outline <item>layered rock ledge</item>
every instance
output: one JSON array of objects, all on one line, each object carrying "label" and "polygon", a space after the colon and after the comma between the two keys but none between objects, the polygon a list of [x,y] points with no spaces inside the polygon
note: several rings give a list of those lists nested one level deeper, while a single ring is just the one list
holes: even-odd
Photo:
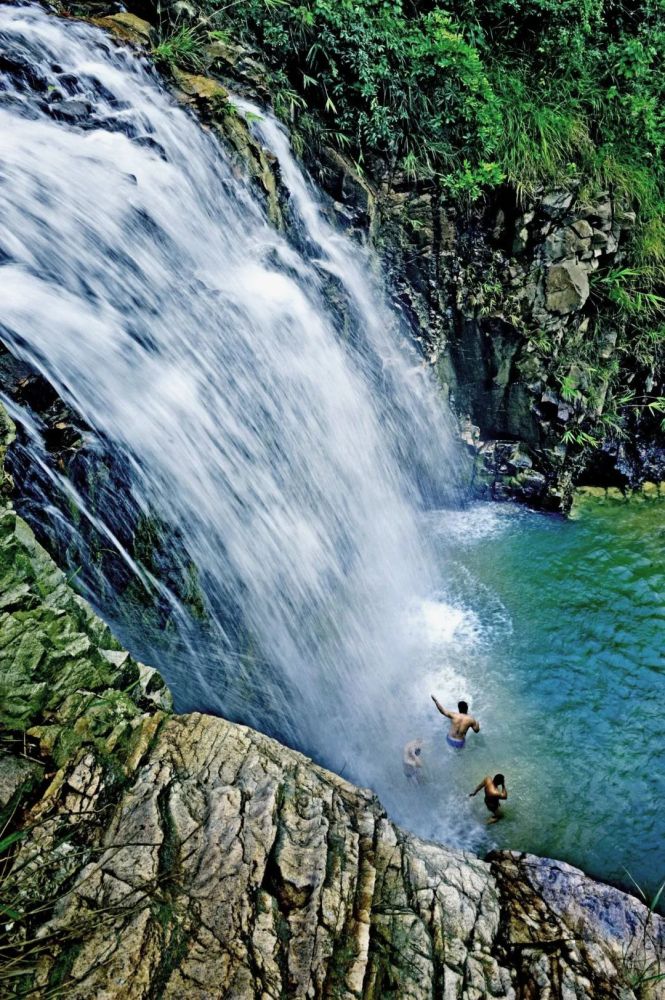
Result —
[{"label": "layered rock ledge", "polygon": [[[100,998],[360,998],[561,998],[561,1000],[665,997],[665,922],[632,897],[596,882],[566,864],[504,851],[486,860],[415,838],[394,826],[371,791],[359,789],[264,735],[216,717],[171,714],[169,696],[158,673],[133,661],[72,587],[9,504],[7,476],[0,480],[0,820],[2,824],[0,978],[1,996]],[[5,446],[13,430],[3,415]]]}]

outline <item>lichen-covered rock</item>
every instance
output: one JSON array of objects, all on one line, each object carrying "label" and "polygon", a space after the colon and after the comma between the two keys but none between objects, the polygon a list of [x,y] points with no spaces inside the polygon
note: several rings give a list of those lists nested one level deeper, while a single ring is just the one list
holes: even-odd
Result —
[{"label": "lichen-covered rock", "polygon": [[92,19],[93,23],[112,32],[120,40],[143,46],[150,45],[154,40],[156,36],[155,30],[150,23],[130,12],[125,11]]},{"label": "lichen-covered rock", "polygon": [[219,82],[208,76],[186,72],[174,67],[172,73],[177,84],[185,94],[198,100],[207,105],[213,104],[220,101],[226,101],[228,97],[228,91]]},{"label": "lichen-covered rock", "polygon": [[[109,928],[92,929],[71,970],[71,996],[147,997],[158,977],[162,997],[433,996],[436,983],[445,984],[447,958],[451,983],[462,982],[473,941],[473,959],[484,994],[490,981],[503,985],[497,996],[513,996],[509,974],[501,969],[490,952],[500,923],[497,897],[489,866],[472,857],[419,842],[395,829],[371,794],[357,789],[259,734],[221,720],[199,715],[170,719],[114,813],[105,840],[111,846],[99,856],[97,871],[83,871],[78,885],[45,930],[61,934],[86,904],[106,909],[132,893],[132,918],[115,920],[113,953],[104,948]],[[165,963],[169,939],[177,931],[180,943],[178,962]],[[166,928],[155,913],[155,899],[170,912]],[[105,950],[106,963],[100,969],[99,954]],[[145,950],[149,941],[159,941],[159,947]]]},{"label": "lichen-covered rock", "polygon": [[580,996],[628,998],[661,998],[664,994],[665,922],[634,901],[627,905],[625,895],[612,887],[594,882],[570,865],[515,852],[497,852],[492,859],[492,870],[496,879],[502,906],[502,952],[511,963],[525,997],[544,996],[544,984],[559,984],[551,996],[572,998]]},{"label": "lichen-covered rock", "polygon": [[[144,712],[170,708],[170,695],[158,673],[132,660],[85,601],[73,592],[65,577],[36,540],[30,528],[5,501],[0,507],[0,725],[6,731],[20,731],[38,740],[57,764],[67,762],[75,749],[88,745],[102,748],[122,743],[129,751],[140,731],[140,721]],[[14,432],[4,410],[0,409],[5,430],[2,453]]]},{"label": "lichen-covered rock", "polygon": [[[375,798],[264,736],[221,719],[194,715],[167,719],[87,846],[86,857],[39,932],[52,944],[43,957],[36,986],[46,996],[65,967],[68,996],[81,1000],[94,996],[109,998],[345,997],[388,998],[551,998],[591,1000],[665,996],[663,986],[653,981],[650,994],[632,988],[665,958],[665,924],[637,901],[610,887],[597,885],[571,866],[506,852],[489,862],[406,835],[391,823]],[[61,823],[56,840],[62,851],[65,821],[73,844],[81,835],[82,819],[103,789],[103,772],[89,753],[71,764],[58,790],[49,798],[49,825]],[[21,851],[36,852],[31,841]]]},{"label": "lichen-covered rock", "polygon": [[547,273],[545,306],[549,311],[560,313],[569,313],[574,312],[582,308],[589,296],[589,287],[588,270],[581,263],[571,260],[567,260],[562,263],[550,267]]},{"label": "lichen-covered rock", "polygon": [[0,828],[4,828],[5,824],[10,820],[14,808],[39,780],[43,774],[43,767],[37,762],[31,760],[25,755],[26,747],[16,743],[13,748],[14,752],[8,752],[6,747],[0,755]]}]

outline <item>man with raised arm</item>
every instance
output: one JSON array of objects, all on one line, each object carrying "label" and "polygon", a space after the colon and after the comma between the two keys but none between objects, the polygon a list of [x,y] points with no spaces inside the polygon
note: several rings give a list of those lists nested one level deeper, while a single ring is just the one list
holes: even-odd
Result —
[{"label": "man with raised arm", "polygon": [[500,802],[507,799],[508,795],[503,774],[499,773],[492,778],[488,775],[483,779],[472,793],[470,793],[470,797],[474,796],[483,788],[485,805],[492,815],[487,821],[488,825],[494,823],[503,817],[499,812]]},{"label": "man with raised arm", "polygon": [[440,713],[451,720],[450,730],[446,736],[446,740],[450,746],[456,749],[460,749],[464,747],[466,734],[470,728],[477,733],[480,731],[480,723],[468,713],[468,704],[464,701],[458,702],[458,712],[448,710],[441,705],[433,694],[431,697]]}]

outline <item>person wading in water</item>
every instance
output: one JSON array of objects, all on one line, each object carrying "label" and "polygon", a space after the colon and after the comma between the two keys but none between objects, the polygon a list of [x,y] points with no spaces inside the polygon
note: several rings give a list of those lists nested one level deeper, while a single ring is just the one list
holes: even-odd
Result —
[{"label": "person wading in water", "polygon": [[450,730],[446,736],[446,740],[450,746],[456,749],[460,749],[464,747],[466,734],[470,728],[477,734],[480,730],[480,723],[468,713],[468,704],[464,701],[458,702],[458,711],[456,712],[445,709],[439,702],[433,694],[431,697],[440,713],[451,720]]},{"label": "person wading in water", "polygon": [[405,744],[403,754],[403,766],[404,774],[411,783],[420,784],[422,776],[422,739],[416,739]]},{"label": "person wading in water", "polygon": [[492,813],[492,817],[487,820],[488,825],[496,822],[503,817],[499,812],[500,802],[507,799],[508,795],[503,774],[499,773],[492,778],[488,775],[482,780],[474,791],[470,793],[470,797],[474,796],[482,789],[484,789],[484,799],[487,809]]}]

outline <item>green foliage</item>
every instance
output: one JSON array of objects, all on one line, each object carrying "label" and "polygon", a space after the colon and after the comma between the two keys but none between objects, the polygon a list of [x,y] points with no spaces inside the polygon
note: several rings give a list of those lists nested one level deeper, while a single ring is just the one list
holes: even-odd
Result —
[{"label": "green foliage", "polygon": [[[624,869],[637,894],[647,909],[641,928],[635,930],[633,938],[624,950],[623,957],[623,970],[626,983],[640,1000],[649,1000],[653,995],[652,988],[655,984],[665,981],[665,971],[660,955],[658,935],[653,923],[653,918],[665,890],[665,880],[660,885],[650,900],[642,888],[636,881],[628,870]],[[652,960],[648,956],[649,951],[655,956]]]},{"label": "green foliage", "polygon": [[[659,287],[664,277],[662,268],[646,267],[637,268],[625,267],[614,269],[597,279],[596,286],[605,286],[608,299],[618,308],[619,312],[630,318],[639,318],[642,325],[651,321],[657,321],[664,315],[665,297],[653,289]],[[658,333],[650,330],[648,335],[658,339]]]},{"label": "green foliage", "polygon": [[543,79],[534,81],[524,68],[505,70],[499,66],[492,77],[503,110],[502,127],[497,154],[506,177],[518,191],[528,193],[540,184],[552,185],[575,177],[582,169],[589,170],[594,148],[590,133],[590,125],[578,100],[567,86],[554,87]]},{"label": "green foliage", "polygon": [[449,12],[438,7],[418,13],[399,2],[378,4],[351,0],[314,0],[299,4],[268,5],[262,0],[252,0],[218,12],[211,6],[211,17],[250,43],[258,43],[265,57],[279,71],[281,82],[278,112],[292,119],[305,109],[323,126],[326,138],[350,150],[357,161],[380,157],[391,172],[400,170],[417,179],[440,173],[451,190],[477,195],[486,184],[501,182],[501,170],[491,157],[501,131],[501,114],[478,48],[467,38]]},{"label": "green foliage", "polygon": [[[622,372],[635,369],[650,373],[660,370],[665,362],[665,297],[662,293],[665,286],[665,269],[661,263],[634,267],[615,267],[605,274],[597,277],[592,285],[594,296],[600,297],[600,312],[609,303],[621,322],[622,334],[617,345],[619,357],[623,358]],[[649,395],[638,397],[625,386],[617,385],[613,396],[619,409],[638,411],[654,416],[662,412],[661,397]]]},{"label": "green foliage", "polygon": [[156,62],[171,69],[177,67],[194,70],[201,70],[203,63],[203,47],[206,37],[200,26],[194,26],[182,24],[162,33],[158,45],[153,48],[152,54]]},{"label": "green foliage", "polygon": [[593,435],[585,431],[575,428],[567,428],[562,435],[562,440],[564,444],[574,444],[580,447],[590,446],[595,448],[599,443],[598,439]]},{"label": "green foliage", "polygon": [[400,173],[412,182],[435,177],[452,196],[473,199],[506,179],[526,193],[538,186],[577,178],[590,189],[611,186],[635,200],[641,215],[636,255],[650,260],[665,257],[665,226],[663,222],[665,118],[665,0],[639,0],[629,8],[610,0],[458,0],[455,4],[417,0],[305,0],[289,4],[278,0],[246,0],[221,6],[208,0],[208,19],[219,30],[258,48],[276,73],[277,111],[306,133],[348,151],[354,159],[399,180]]}]

